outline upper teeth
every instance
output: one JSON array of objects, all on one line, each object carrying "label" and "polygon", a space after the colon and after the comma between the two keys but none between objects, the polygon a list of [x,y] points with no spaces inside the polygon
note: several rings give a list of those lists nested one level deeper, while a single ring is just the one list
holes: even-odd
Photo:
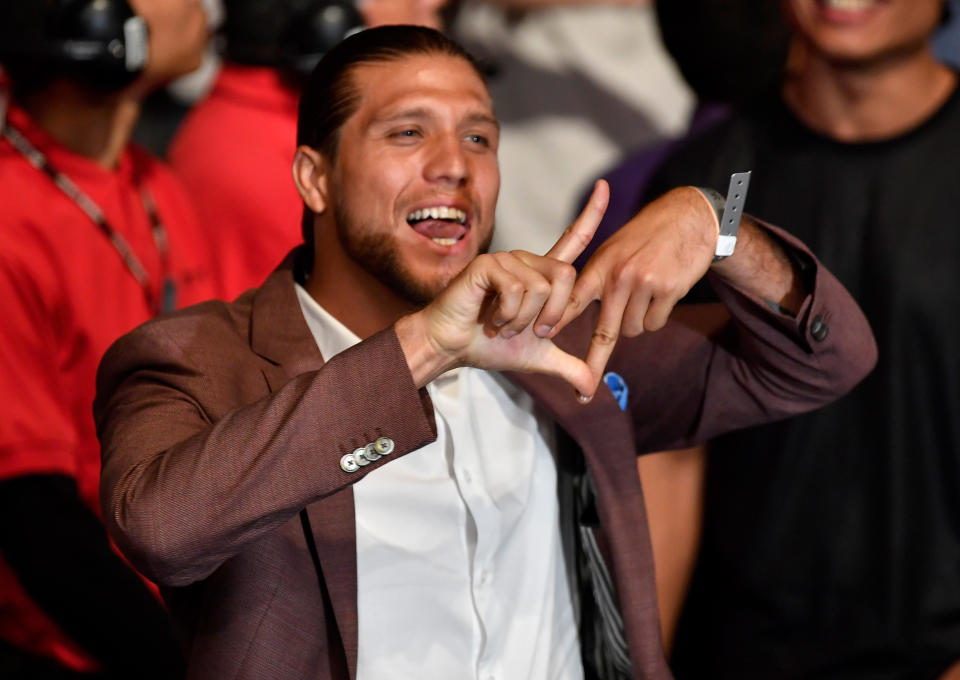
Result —
[{"label": "upper teeth", "polygon": [[875,4],[875,0],[825,0],[825,4],[832,9],[847,11],[860,11],[868,8]]},{"label": "upper teeth", "polygon": [[449,219],[454,220],[462,224],[466,222],[466,212],[453,207],[443,206],[438,207],[434,207],[417,210],[409,214],[407,218],[408,221],[416,221],[426,219]]}]

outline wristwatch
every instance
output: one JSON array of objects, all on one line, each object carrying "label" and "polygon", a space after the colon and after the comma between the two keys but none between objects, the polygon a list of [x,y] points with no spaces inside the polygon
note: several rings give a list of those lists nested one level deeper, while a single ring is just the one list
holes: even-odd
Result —
[{"label": "wristwatch", "polygon": [[725,259],[734,253],[739,228],[750,180],[751,171],[732,173],[726,197],[714,189],[697,187],[699,191],[707,198],[714,208],[719,223],[719,231],[713,262]]}]

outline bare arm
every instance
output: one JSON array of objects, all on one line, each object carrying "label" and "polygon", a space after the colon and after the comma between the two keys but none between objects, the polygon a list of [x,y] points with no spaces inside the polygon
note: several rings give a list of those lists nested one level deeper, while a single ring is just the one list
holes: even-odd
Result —
[{"label": "bare arm", "polygon": [[703,496],[706,462],[706,445],[685,449],[665,451],[643,455],[638,458],[638,471],[642,484],[653,553],[663,648],[668,658],[699,551],[702,524]]},{"label": "bare arm", "polygon": [[783,310],[795,316],[808,293],[793,263],[779,244],[750,217],[746,216],[741,222],[736,251],[731,257],[711,265],[711,270],[728,281],[731,285],[751,293],[757,297],[776,304]]}]

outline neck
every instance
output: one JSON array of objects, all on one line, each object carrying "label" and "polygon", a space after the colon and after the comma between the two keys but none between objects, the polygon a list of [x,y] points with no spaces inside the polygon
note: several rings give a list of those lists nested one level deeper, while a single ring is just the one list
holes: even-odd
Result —
[{"label": "neck", "polygon": [[56,140],[77,154],[90,158],[106,169],[114,169],[130,139],[140,111],[140,103],[138,99],[120,94],[93,94],[66,82],[59,81],[41,91],[27,96],[21,104],[36,123]]},{"label": "neck", "polygon": [[313,270],[304,288],[317,302],[361,339],[365,339],[395,323],[399,318],[415,310],[415,306],[397,294],[389,287],[354,262],[341,248],[334,229],[317,229]]},{"label": "neck", "polygon": [[833,139],[844,142],[859,142],[892,138],[911,130],[933,115],[950,95],[956,85],[956,76],[952,71],[937,61],[927,45],[913,52],[867,64],[848,64],[833,62],[809,49],[795,72],[787,78],[782,92],[788,107],[809,127]]}]

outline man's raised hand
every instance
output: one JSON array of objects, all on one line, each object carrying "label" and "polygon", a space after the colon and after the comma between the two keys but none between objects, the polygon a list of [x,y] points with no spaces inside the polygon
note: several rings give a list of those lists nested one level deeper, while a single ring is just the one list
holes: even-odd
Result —
[{"label": "man's raised hand", "polygon": [[671,191],[651,203],[603,243],[585,265],[572,292],[572,298],[561,320],[552,331],[551,338],[595,300],[601,300],[601,308],[586,360],[594,381],[588,390],[580,389],[584,402],[591,398],[602,377],[608,360],[620,335],[631,337],[663,327],[675,305],[704,274],[712,262],[718,230],[715,213],[705,197],[691,186]]},{"label": "man's raised hand", "polygon": [[607,184],[600,180],[582,213],[545,257],[519,251],[479,255],[427,307],[398,321],[395,328],[416,385],[422,386],[445,371],[458,366],[471,366],[493,370],[512,370],[550,374],[564,379],[580,392],[591,394],[597,385],[585,361],[559,350],[549,338],[567,310],[576,278],[572,262],[589,243],[605,211],[609,196]]}]

